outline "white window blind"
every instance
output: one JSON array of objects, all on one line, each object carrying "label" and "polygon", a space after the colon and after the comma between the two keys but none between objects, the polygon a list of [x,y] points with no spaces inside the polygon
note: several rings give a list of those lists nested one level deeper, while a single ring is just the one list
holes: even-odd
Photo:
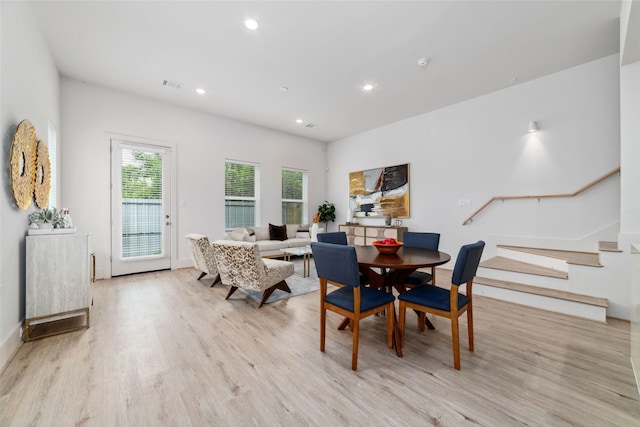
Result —
[{"label": "white window blind", "polygon": [[127,258],[158,255],[162,254],[162,215],[163,211],[162,200],[162,154],[151,150],[145,151],[122,147],[121,175],[122,179],[122,257]]},{"label": "white window blind", "polygon": [[282,169],[282,220],[283,224],[302,224],[308,222],[302,219],[307,217],[307,171],[289,169]]},{"label": "white window blind", "polygon": [[229,230],[235,227],[251,227],[257,225],[256,220],[259,216],[259,200],[258,196],[259,180],[259,165],[248,163],[233,161],[225,161],[225,229]]}]

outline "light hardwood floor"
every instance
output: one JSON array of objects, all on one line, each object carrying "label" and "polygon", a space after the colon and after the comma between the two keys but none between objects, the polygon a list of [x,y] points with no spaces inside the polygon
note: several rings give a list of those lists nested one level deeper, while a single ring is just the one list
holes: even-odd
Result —
[{"label": "light hardwood floor", "polygon": [[319,352],[318,292],[268,304],[259,309],[239,292],[229,302],[224,300],[228,287],[195,281],[198,274],[194,269],[142,274],[94,283],[91,328],[23,344],[0,376],[0,426],[266,426],[281,425],[502,426],[640,426],[640,401],[630,365],[629,323],[611,319],[606,325],[480,297],[475,300],[475,353],[468,352],[465,319],[461,326],[461,372],[453,368],[449,323],[445,319],[431,318],[437,330],[419,333],[412,315],[402,359],[385,346],[385,319],[373,315],[362,322],[358,372],[351,371],[351,332],[335,330],[341,318],[329,312],[326,353]]}]

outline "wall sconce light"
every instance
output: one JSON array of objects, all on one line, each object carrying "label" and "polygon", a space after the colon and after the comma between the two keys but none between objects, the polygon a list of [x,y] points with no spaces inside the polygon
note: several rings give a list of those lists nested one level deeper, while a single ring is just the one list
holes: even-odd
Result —
[{"label": "wall sconce light", "polygon": [[528,127],[528,133],[533,133],[538,131],[539,129],[539,127],[536,121],[530,121]]}]

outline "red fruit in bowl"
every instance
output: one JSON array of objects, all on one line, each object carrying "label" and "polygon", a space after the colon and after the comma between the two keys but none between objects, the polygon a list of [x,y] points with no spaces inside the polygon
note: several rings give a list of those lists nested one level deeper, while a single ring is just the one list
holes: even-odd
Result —
[{"label": "red fruit in bowl", "polygon": [[398,243],[396,239],[394,238],[387,238],[387,239],[375,241],[374,244],[379,245],[397,245]]}]

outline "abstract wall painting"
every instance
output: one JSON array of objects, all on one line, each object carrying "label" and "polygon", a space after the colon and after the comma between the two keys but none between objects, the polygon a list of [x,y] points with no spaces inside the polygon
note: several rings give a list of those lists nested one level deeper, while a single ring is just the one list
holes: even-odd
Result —
[{"label": "abstract wall painting", "polygon": [[356,218],[371,217],[380,217],[409,218],[409,164],[391,166],[349,173],[349,207]]}]

